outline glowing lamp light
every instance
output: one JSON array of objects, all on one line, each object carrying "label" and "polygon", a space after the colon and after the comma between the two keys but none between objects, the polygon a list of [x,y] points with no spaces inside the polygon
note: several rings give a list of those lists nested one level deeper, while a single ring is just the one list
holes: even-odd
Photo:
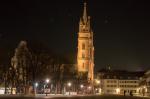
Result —
[{"label": "glowing lamp light", "polygon": [[99,91],[100,95],[102,93],[102,89],[100,87]]},{"label": "glowing lamp light", "polygon": [[49,83],[50,80],[48,79],[46,79],[46,83]]},{"label": "glowing lamp light", "polygon": [[72,85],[69,81],[68,86],[70,87]]},{"label": "glowing lamp light", "polygon": [[145,92],[147,92],[147,88],[145,88]]},{"label": "glowing lamp light", "polygon": [[117,94],[121,93],[120,92],[120,88],[117,88],[116,91]]},{"label": "glowing lamp light", "polygon": [[137,92],[141,91],[140,90],[140,88],[137,88]]},{"label": "glowing lamp light", "polygon": [[91,86],[89,86],[88,89],[91,89]]},{"label": "glowing lamp light", "polygon": [[98,85],[100,82],[98,79],[97,81]]},{"label": "glowing lamp light", "polygon": [[100,80],[95,81],[98,83],[96,84],[100,84]]},{"label": "glowing lamp light", "polygon": [[79,86],[82,88],[85,86],[81,85]]},{"label": "glowing lamp light", "polygon": [[35,83],[35,87],[38,87],[38,83]]}]

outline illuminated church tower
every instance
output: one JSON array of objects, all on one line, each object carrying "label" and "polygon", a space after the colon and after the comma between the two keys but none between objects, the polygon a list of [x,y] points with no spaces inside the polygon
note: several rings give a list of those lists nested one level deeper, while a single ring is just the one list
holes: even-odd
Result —
[{"label": "illuminated church tower", "polygon": [[87,15],[87,11],[86,4],[85,2],[84,5],[83,15],[80,19],[79,26],[78,41],[78,46],[77,61],[77,69],[79,74],[86,73],[87,73],[87,77],[88,81],[91,81],[89,82],[93,81],[94,75],[94,53],[93,38],[93,34],[90,24],[90,16]]}]

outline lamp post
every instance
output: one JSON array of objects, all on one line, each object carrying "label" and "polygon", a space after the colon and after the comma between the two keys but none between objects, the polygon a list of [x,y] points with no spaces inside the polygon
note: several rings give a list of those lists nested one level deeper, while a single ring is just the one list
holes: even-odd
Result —
[{"label": "lamp post", "polygon": [[50,80],[48,79],[46,79],[46,83],[49,83]]},{"label": "lamp post", "polygon": [[81,84],[80,86],[82,94],[83,94],[83,90],[82,90],[84,86]]},{"label": "lamp post", "polygon": [[96,92],[97,93],[99,93],[100,82],[101,81],[97,79],[96,82],[98,88],[95,89],[97,89]]},{"label": "lamp post", "polygon": [[[45,82],[46,82],[46,86],[44,87],[47,87],[50,80],[48,79],[46,79]],[[45,91],[47,97],[48,90],[46,88],[46,93]]]},{"label": "lamp post", "polygon": [[35,94],[37,94],[37,90],[38,84],[36,81],[35,86]]},{"label": "lamp post", "polygon": [[88,89],[91,90],[91,86],[89,86]]},{"label": "lamp post", "polygon": [[70,88],[72,84],[69,82],[68,81],[69,92],[69,96],[70,94]]},{"label": "lamp post", "polygon": [[91,88],[93,87],[89,86],[88,88],[89,92],[90,95],[91,93]]},{"label": "lamp post", "polygon": [[99,84],[100,84],[100,80],[97,80],[96,83]]}]

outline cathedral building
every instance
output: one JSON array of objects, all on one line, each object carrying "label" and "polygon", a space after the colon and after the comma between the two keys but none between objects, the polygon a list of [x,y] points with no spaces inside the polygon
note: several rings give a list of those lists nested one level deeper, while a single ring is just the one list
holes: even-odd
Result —
[{"label": "cathedral building", "polygon": [[87,6],[85,2],[84,5],[83,15],[80,19],[79,25],[78,40],[78,45],[77,50],[78,48],[77,57],[77,69],[79,74],[87,74],[87,79],[89,82],[93,82],[94,76],[94,51],[93,38],[93,34],[90,23],[90,16],[87,15],[87,9],[86,5]]}]

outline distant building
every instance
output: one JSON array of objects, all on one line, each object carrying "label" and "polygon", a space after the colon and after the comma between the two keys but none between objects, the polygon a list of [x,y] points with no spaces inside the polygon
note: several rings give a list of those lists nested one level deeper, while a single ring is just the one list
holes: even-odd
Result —
[{"label": "distant building", "polygon": [[124,94],[124,91],[127,95],[128,94],[131,92],[134,94],[138,94],[139,92],[139,80],[140,78],[143,74],[143,72],[131,72],[127,71],[115,70],[108,70],[102,69],[104,70],[100,70],[96,75],[96,79],[99,79],[100,81],[100,83],[101,93],[106,94]]},{"label": "distant building", "polygon": [[149,70],[146,72],[145,73],[140,79],[140,83],[139,90],[140,95],[145,96],[150,96],[150,70]]},{"label": "distant building", "polygon": [[83,15],[80,19],[79,26],[78,41],[78,46],[77,61],[77,68],[79,75],[82,75],[80,76],[87,74],[87,78],[89,82],[93,82],[94,74],[94,52],[93,37],[93,32],[91,28],[90,22],[90,18],[91,17],[87,16],[87,12],[86,3],[84,3],[84,8]]}]

